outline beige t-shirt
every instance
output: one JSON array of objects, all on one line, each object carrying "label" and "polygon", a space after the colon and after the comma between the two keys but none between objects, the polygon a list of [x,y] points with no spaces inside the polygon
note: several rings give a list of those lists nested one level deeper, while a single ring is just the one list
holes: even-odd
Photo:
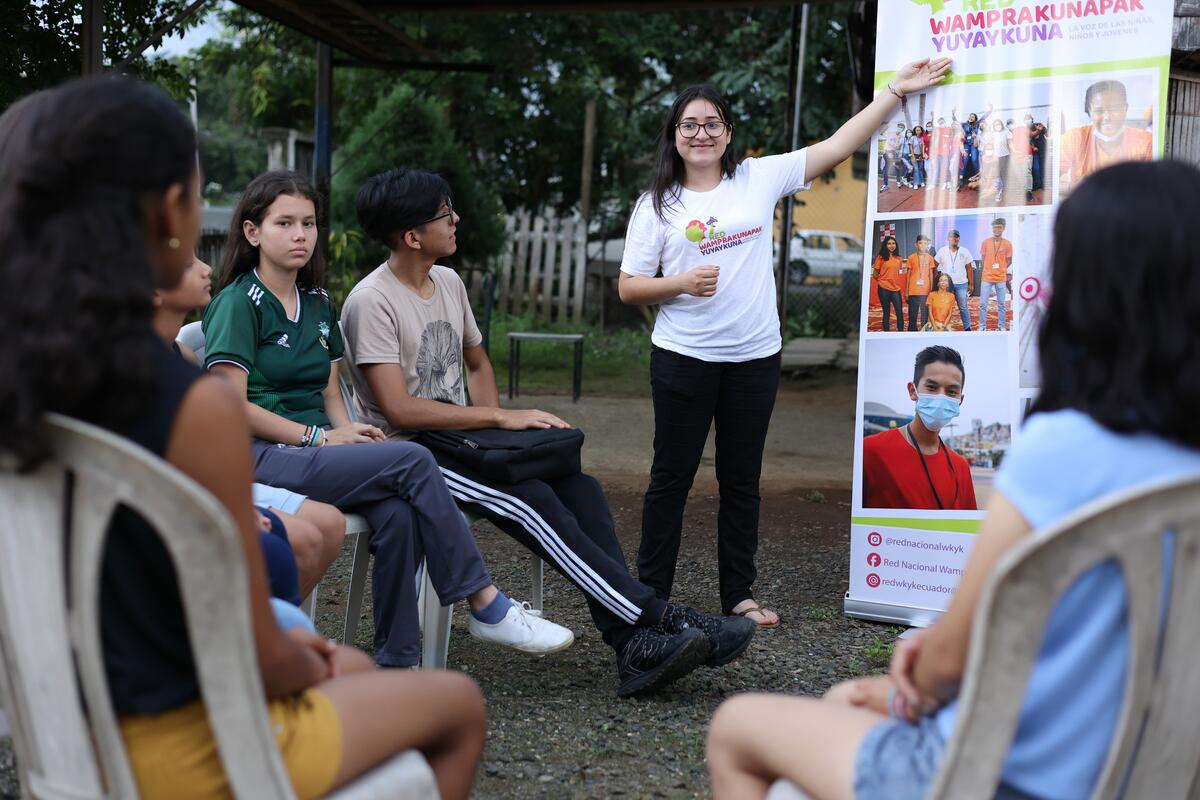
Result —
[{"label": "beige t-shirt", "polygon": [[435,287],[432,297],[426,299],[402,284],[385,263],[361,280],[347,296],[341,315],[347,360],[352,378],[359,421],[379,426],[392,438],[402,433],[388,424],[361,368],[370,364],[400,364],[410,396],[464,405],[466,401],[463,349],[481,344],[482,337],[472,313],[464,284],[452,269],[434,264],[429,275]]}]

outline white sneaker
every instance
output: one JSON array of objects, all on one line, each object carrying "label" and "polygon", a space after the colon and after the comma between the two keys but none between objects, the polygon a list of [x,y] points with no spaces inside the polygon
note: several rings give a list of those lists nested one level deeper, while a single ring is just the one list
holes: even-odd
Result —
[{"label": "white sneaker", "polygon": [[521,651],[540,655],[564,650],[573,643],[573,633],[568,629],[542,618],[540,612],[533,610],[527,602],[512,600],[510,608],[500,623],[486,624],[468,612],[468,627],[470,635],[482,641],[505,645]]}]

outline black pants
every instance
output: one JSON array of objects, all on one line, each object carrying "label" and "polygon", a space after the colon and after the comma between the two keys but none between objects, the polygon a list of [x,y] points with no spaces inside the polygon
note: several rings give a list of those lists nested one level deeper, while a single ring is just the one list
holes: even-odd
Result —
[{"label": "black pants", "polygon": [[619,649],[633,632],[633,626],[656,624],[662,617],[666,603],[655,596],[655,591],[631,577],[618,541],[608,503],[597,480],[581,472],[551,481],[529,480],[512,485],[492,481],[440,451],[432,451],[448,487],[460,507],[482,515],[555,568],[585,594],[591,615],[605,642]]},{"label": "black pants", "polygon": [[903,302],[901,292],[889,290],[880,286],[876,289],[882,307],[883,317],[883,331],[891,331],[890,314],[893,308],[897,322],[897,330],[904,330]]},{"label": "black pants", "polygon": [[666,600],[671,593],[680,544],[684,508],[699,465],[710,427],[716,425],[716,470],[720,499],[717,528],[718,569],[722,609],[727,612],[753,594],[760,499],[759,484],[765,440],[779,382],[780,353],[746,362],[705,362],[654,346],[651,356],[651,380],[655,419],[654,456],[649,485],[644,501],[641,542],[638,558],[639,578]]},{"label": "black pants", "polygon": [[923,329],[928,320],[928,311],[926,303],[927,299],[927,295],[910,295],[908,299],[908,312],[909,316],[908,325],[908,331],[918,331]]}]

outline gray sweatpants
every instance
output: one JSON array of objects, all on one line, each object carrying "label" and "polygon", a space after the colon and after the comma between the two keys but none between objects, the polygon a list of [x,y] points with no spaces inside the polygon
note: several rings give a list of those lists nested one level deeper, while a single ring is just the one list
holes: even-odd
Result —
[{"label": "gray sweatpants", "polygon": [[256,481],[284,488],[336,506],[345,512],[362,514],[371,526],[370,548],[373,555],[375,663],[388,666],[413,666],[419,661],[419,632],[415,573],[424,557],[432,584],[444,606],[456,602],[492,583],[474,539],[454,501],[434,459],[423,446],[401,441],[301,448],[255,440],[254,447]]}]

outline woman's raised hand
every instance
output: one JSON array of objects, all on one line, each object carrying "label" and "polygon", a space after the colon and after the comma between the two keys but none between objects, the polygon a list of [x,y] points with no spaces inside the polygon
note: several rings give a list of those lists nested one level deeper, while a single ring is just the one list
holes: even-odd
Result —
[{"label": "woman's raised hand", "polygon": [[679,276],[680,291],[684,294],[699,297],[712,297],[716,292],[720,267],[716,265],[701,265]]},{"label": "woman's raised hand", "polygon": [[928,58],[909,63],[898,70],[891,83],[894,88],[902,94],[914,93],[939,83],[944,79],[952,64],[951,59],[945,57],[932,60]]},{"label": "woman's raised hand", "polygon": [[382,430],[373,425],[352,422],[325,431],[325,441],[327,445],[336,445],[380,441],[384,441],[386,438]]}]

